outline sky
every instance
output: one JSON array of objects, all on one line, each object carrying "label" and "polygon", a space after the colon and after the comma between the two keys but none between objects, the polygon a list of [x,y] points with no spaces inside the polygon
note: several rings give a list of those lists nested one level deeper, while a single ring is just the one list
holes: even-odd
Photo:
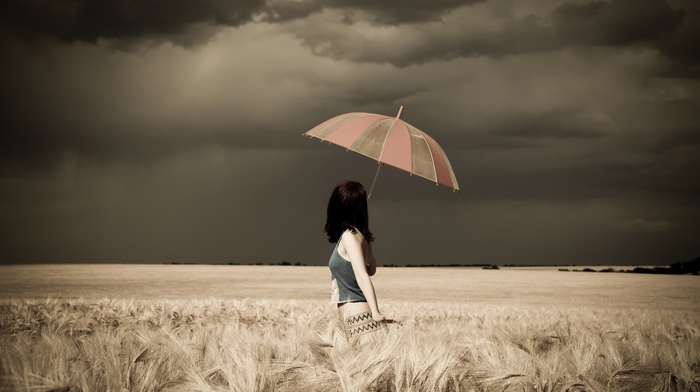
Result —
[{"label": "sky", "polygon": [[370,186],[378,163],[364,157],[301,135],[328,118],[347,112],[369,112],[394,116],[403,105],[402,119],[433,137],[449,156],[461,193],[389,167],[382,169],[370,202],[370,226],[376,238],[374,249],[379,264],[494,264],[663,265],[700,256],[700,206],[700,3],[696,0],[618,0],[602,1],[500,0],[372,1],[316,0],[164,1],[150,0],[4,0],[0,17],[0,263],[280,263],[326,264],[332,250],[323,231],[327,201],[336,183],[349,178]]}]

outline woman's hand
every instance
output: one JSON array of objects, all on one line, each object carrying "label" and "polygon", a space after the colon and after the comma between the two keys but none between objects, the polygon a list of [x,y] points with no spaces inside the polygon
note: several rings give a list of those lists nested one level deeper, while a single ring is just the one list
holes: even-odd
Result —
[{"label": "woman's hand", "polygon": [[381,322],[389,324],[396,324],[399,326],[403,325],[400,321],[386,317],[380,313],[377,312],[372,314],[373,320],[376,322]]}]

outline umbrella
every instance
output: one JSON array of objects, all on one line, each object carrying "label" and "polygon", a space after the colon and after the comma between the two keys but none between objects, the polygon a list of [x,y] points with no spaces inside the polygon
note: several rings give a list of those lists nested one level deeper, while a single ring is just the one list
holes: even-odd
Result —
[{"label": "umbrella", "polygon": [[368,197],[371,195],[382,164],[390,165],[434,182],[452,188],[455,192],[459,187],[449,160],[444,152],[437,142],[424,132],[400,119],[403,108],[401,105],[396,118],[378,114],[358,112],[348,113],[334,117],[318,125],[304,134],[313,137],[335,144],[378,161],[379,165]]}]

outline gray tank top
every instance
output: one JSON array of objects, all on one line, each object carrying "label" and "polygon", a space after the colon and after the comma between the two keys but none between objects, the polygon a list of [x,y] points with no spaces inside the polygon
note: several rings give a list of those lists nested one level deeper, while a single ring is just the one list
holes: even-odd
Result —
[{"label": "gray tank top", "polygon": [[340,255],[338,250],[340,242],[339,238],[334,249],[329,261],[329,267],[332,275],[331,288],[332,293],[331,298],[331,303],[362,302],[367,302],[365,297],[357,282],[351,262],[347,261]]}]

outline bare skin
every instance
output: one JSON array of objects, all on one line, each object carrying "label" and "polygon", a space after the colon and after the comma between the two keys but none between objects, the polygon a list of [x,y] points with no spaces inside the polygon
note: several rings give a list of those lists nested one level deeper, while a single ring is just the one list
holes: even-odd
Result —
[{"label": "bare skin", "polygon": [[342,234],[338,250],[340,256],[347,261],[352,263],[352,268],[359,286],[368,302],[359,302],[339,304],[339,310],[343,316],[356,314],[370,310],[374,321],[389,323],[400,323],[396,320],[384,316],[379,310],[375,290],[370,277],[376,273],[376,261],[371,249],[371,245],[367,243],[362,234],[356,229],[354,233],[348,229]]}]

